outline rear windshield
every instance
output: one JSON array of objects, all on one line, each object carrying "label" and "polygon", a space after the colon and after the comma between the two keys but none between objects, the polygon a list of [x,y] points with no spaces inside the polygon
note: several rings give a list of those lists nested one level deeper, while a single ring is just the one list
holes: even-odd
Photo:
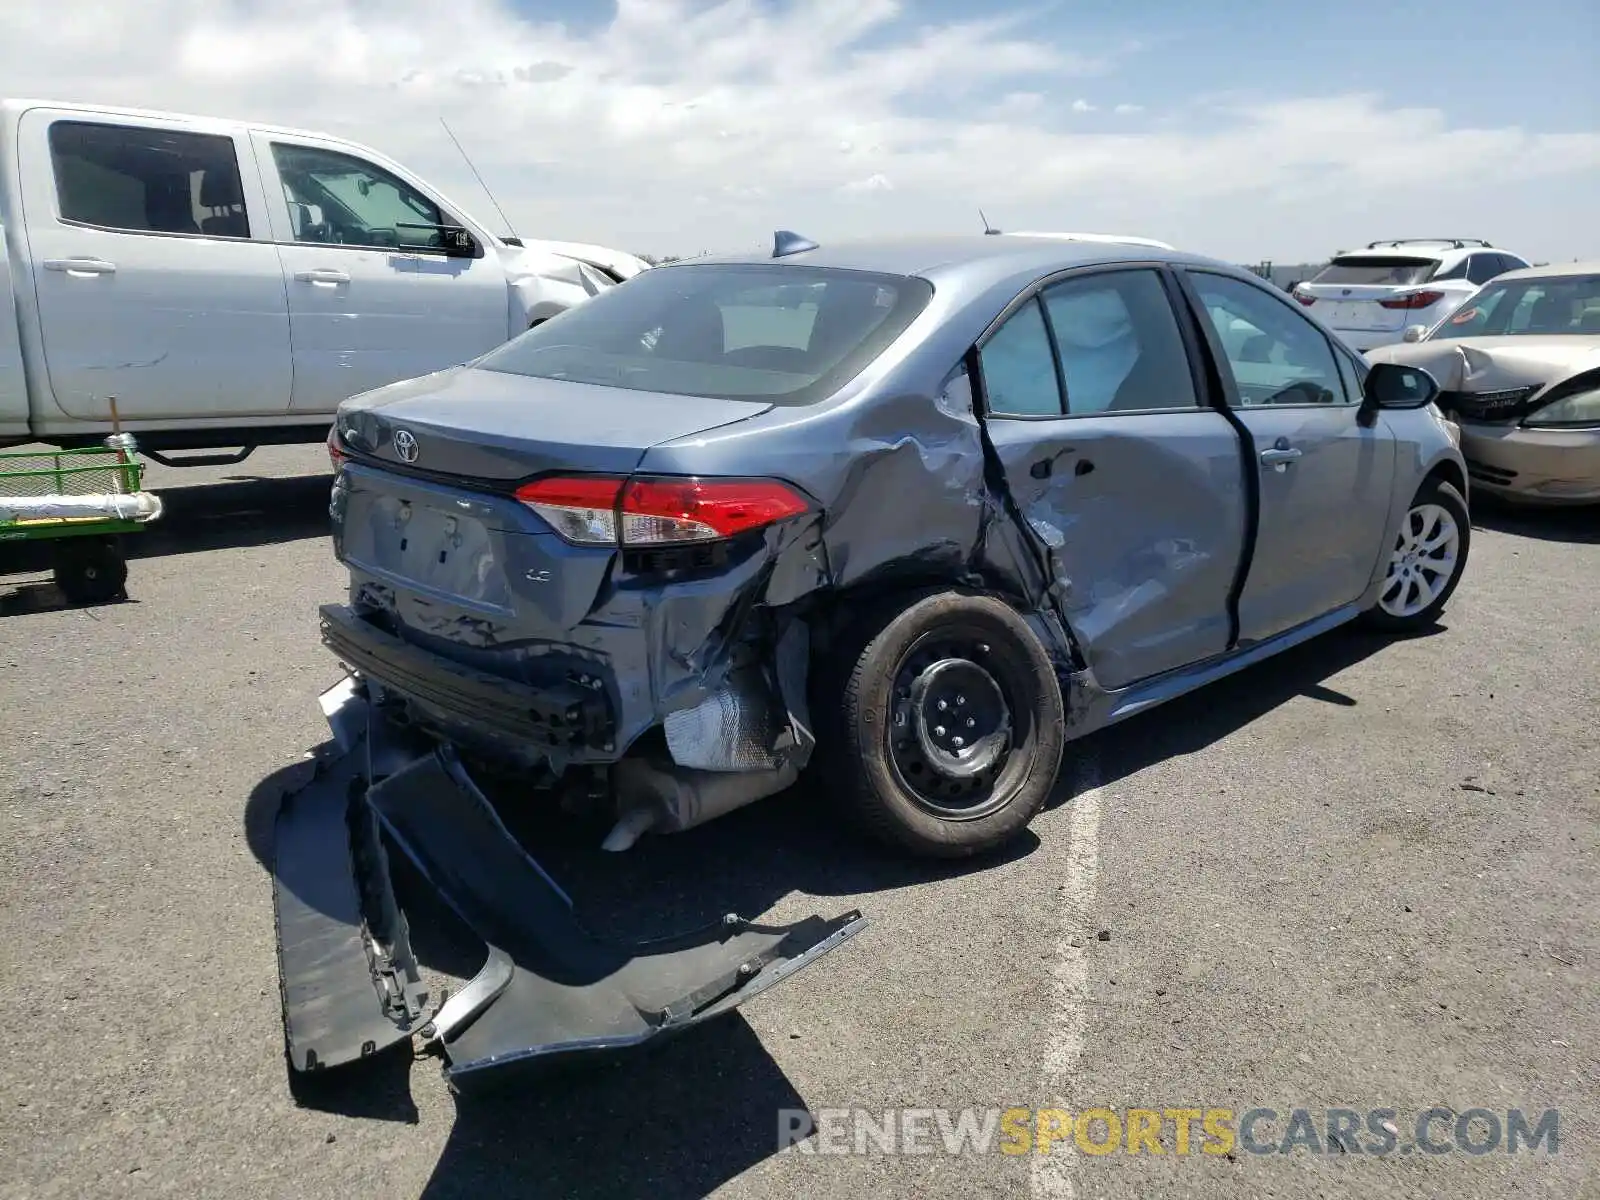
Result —
[{"label": "rear windshield", "polygon": [[1337,257],[1309,282],[1321,284],[1389,285],[1413,285],[1427,281],[1438,266],[1438,260],[1417,257],[1361,255]]},{"label": "rear windshield", "polygon": [[684,264],[653,268],[545,322],[477,360],[479,368],[533,377],[583,382],[664,394],[759,400],[800,406],[826,398],[880,355],[928,303],[932,286],[917,278],[778,264]]},{"label": "rear windshield", "polygon": [[1528,335],[1579,335],[1600,336],[1600,275],[1518,279],[1506,282],[1490,282],[1481,289],[1431,333],[1431,339]]}]

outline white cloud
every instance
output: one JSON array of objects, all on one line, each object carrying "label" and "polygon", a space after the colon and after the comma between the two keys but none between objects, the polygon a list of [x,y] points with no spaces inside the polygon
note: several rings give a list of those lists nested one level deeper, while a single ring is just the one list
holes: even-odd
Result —
[{"label": "white cloud", "polygon": [[1024,117],[1039,113],[1044,106],[1045,96],[1042,92],[1018,91],[1005,93],[993,107],[992,114],[997,117],[1005,116]]},{"label": "white cloud", "polygon": [[888,191],[894,190],[894,186],[888,177],[880,173],[876,173],[863,179],[850,181],[841,186],[840,191],[849,194],[863,194]]},{"label": "white cloud", "polygon": [[1073,101],[1071,106],[1071,110],[1076,113],[1088,113],[1096,110],[1096,106],[1090,103],[1086,100],[1081,98]]},{"label": "white cloud", "polygon": [[1125,115],[1136,114],[1143,111],[1144,106],[1136,104],[1126,103],[1120,103],[1115,106],[1113,111],[1117,114]]},{"label": "white cloud", "polygon": [[[1309,95],[1285,96],[1275,84],[1262,99],[1184,99],[1140,132],[1082,131],[1038,89],[1118,73],[1138,47],[1051,42],[1035,15],[935,22],[896,0],[797,0],[778,9],[752,0],[619,0],[609,22],[584,32],[518,15],[506,0],[161,0],[95,5],[82,0],[7,0],[0,4],[0,75],[7,93],[184,110],[318,128],[373,145],[435,181],[480,216],[493,215],[438,123],[445,115],[522,233],[596,241],[659,253],[762,241],[777,226],[819,237],[968,228],[980,203],[1000,227],[1058,227],[1065,210],[1075,225],[1144,233],[1222,256],[1292,258],[1421,228],[1480,234],[1544,259],[1600,253],[1588,214],[1600,175],[1600,133],[1524,126],[1458,127],[1436,108],[1398,107],[1394,99],[1304,86]],[[851,194],[883,191],[892,179],[893,201],[860,206]]]}]

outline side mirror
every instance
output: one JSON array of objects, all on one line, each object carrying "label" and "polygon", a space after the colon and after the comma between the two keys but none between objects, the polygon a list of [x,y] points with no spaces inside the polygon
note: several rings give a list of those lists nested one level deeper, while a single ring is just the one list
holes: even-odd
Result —
[{"label": "side mirror", "polygon": [[1419,324],[1407,327],[1403,334],[1402,340],[1407,343],[1414,343],[1423,340],[1428,330],[1427,326]]},{"label": "side mirror", "polygon": [[478,247],[470,233],[465,228],[445,226],[440,228],[440,239],[447,257],[471,258],[476,256]]},{"label": "side mirror", "polygon": [[1440,391],[1437,382],[1430,373],[1419,367],[1393,363],[1382,362],[1371,365],[1365,379],[1363,405],[1373,409],[1417,409],[1425,407],[1436,400]]}]

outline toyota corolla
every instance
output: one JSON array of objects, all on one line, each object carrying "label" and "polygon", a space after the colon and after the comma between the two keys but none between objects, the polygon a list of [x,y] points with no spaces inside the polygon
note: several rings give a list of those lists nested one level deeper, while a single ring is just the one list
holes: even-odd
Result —
[{"label": "toyota corolla", "polygon": [[[370,826],[341,807],[351,779],[363,776],[372,812],[487,941],[534,948],[513,956],[528,996],[550,987],[552,938],[584,979],[620,978],[576,940],[551,884],[503,844],[502,828],[473,780],[510,777],[519,803],[601,805],[623,850],[646,831],[677,832],[790,787],[807,771],[828,781],[844,815],[890,846],[923,857],[969,855],[1001,846],[1024,830],[1045,803],[1071,741],[1357,619],[1399,635],[1431,625],[1451,596],[1469,555],[1465,467],[1433,402],[1435,380],[1416,366],[1368,366],[1307,310],[1242,269],[1153,245],[984,236],[816,244],[784,232],[769,253],[704,258],[648,271],[461,367],[357,396],[341,405],[330,445],[337,557],[350,574],[347,602],[321,609],[322,636],[352,680],[327,706],[337,726],[358,711],[367,748],[332,765],[327,805],[309,808],[301,797],[280,816],[279,903],[320,887],[333,868],[312,869],[283,847],[314,846],[325,861],[348,839],[358,875],[370,878]],[[611,1018],[640,1012],[699,1013],[735,984],[654,1005],[651,983],[545,1011],[582,1010],[585,1046],[682,1022]],[[524,1015],[487,1034],[464,1000],[430,1026],[478,1040],[471,1062],[505,1061],[504,1038],[575,1045],[569,1027],[530,1034]],[[288,958],[324,971],[330,936],[300,909],[347,908],[370,887],[295,909],[306,921],[284,950],[288,993],[313,995]],[[734,949],[740,972],[775,955],[791,970],[856,927],[845,922]],[[322,1038],[321,1061],[379,1041],[353,1018],[342,1036],[329,1035],[325,1010],[301,1006],[303,1042]],[[395,1027],[420,1020],[405,983],[384,992]],[[407,978],[403,954],[379,974]]]}]

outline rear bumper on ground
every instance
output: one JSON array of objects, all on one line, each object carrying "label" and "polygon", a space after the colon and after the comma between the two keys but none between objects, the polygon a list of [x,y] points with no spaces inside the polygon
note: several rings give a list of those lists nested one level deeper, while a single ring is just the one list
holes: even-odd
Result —
[{"label": "rear bumper on ground", "polygon": [[1519,502],[1553,505],[1600,504],[1600,430],[1527,429],[1517,426],[1457,422],[1462,431],[1461,448],[1474,489]]},{"label": "rear bumper on ground", "polygon": [[[506,829],[495,811],[448,750],[410,757],[359,690],[342,684],[324,706],[341,746],[320,756],[313,783],[285,798],[277,816],[274,889],[285,1034],[291,1068],[304,1073],[363,1060],[420,1032],[444,1053],[447,1076],[457,1088],[534,1066],[626,1052],[724,1013],[814,961],[866,925],[858,912],[776,926],[759,925],[732,913],[682,936],[629,945],[608,942],[587,933],[566,895]],[[388,870],[388,847],[398,847],[486,947],[486,965],[462,991],[432,1012]]]}]

